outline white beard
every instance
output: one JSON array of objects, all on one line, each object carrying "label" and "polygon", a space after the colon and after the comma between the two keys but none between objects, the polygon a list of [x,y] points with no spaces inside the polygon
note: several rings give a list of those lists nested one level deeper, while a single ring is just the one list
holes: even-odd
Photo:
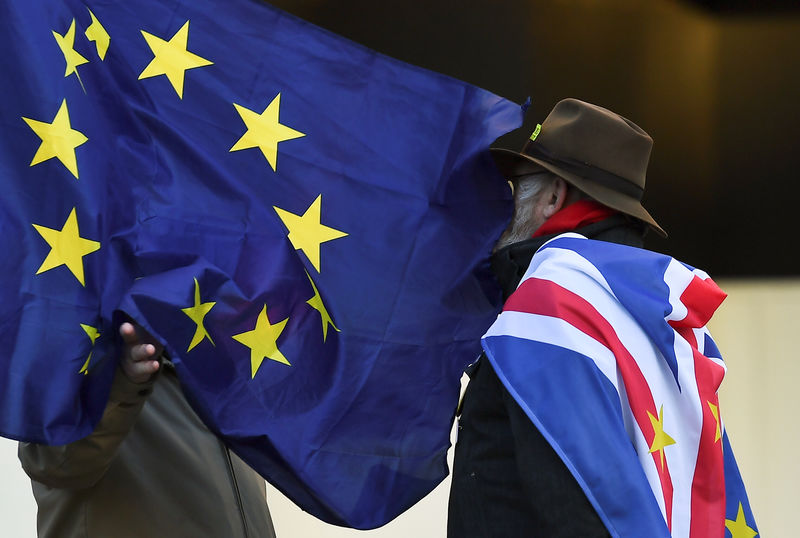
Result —
[{"label": "white beard", "polygon": [[517,184],[513,185],[514,197],[514,212],[511,221],[494,246],[493,252],[512,244],[530,238],[546,219],[538,209],[545,202],[543,189],[554,177],[546,174],[536,174],[524,178]]},{"label": "white beard", "polygon": [[531,238],[532,234],[540,227],[542,223],[528,217],[529,212],[519,212],[515,209],[514,217],[508,228],[502,234],[496,244],[493,251],[501,249],[511,244]]}]

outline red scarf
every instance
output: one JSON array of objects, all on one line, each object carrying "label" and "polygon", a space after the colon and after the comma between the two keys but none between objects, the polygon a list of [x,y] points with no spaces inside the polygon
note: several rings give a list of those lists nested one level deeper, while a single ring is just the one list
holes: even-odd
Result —
[{"label": "red scarf", "polygon": [[561,209],[541,225],[531,237],[537,237],[561,233],[574,230],[603,220],[616,213],[616,211],[593,200],[580,200]]}]

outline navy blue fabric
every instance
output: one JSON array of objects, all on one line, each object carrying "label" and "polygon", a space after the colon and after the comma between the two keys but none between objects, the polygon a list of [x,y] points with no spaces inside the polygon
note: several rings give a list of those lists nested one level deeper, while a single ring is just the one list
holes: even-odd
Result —
[{"label": "navy blue fabric", "polygon": [[[0,207],[0,345],[4,349],[0,379],[0,435],[53,445],[71,442],[91,432],[105,405],[117,357],[116,318],[123,311],[166,345],[189,401],[201,417],[234,451],[306,510],[330,522],[362,528],[380,526],[420,499],[447,474],[445,457],[461,371],[479,352],[478,339],[499,310],[500,293],[489,273],[487,255],[511,214],[510,194],[486,151],[493,139],[521,124],[521,107],[479,88],[387,58],[254,0],[210,1],[124,0],[4,2],[0,10],[0,45],[2,49],[0,175],[4,191]],[[230,151],[247,129],[234,103],[260,114],[280,96],[279,122],[305,136],[278,142],[274,168],[258,148]],[[138,79],[155,56],[142,32],[169,41],[188,23],[187,51],[212,63],[183,71],[182,96],[165,75]],[[58,157],[31,164],[42,141],[22,117],[51,124],[63,104],[73,128],[89,140],[75,147],[76,175]],[[36,273],[52,249],[33,225],[61,231],[73,210],[81,238],[99,243],[99,248],[80,257],[85,283],[64,264]],[[302,216],[321,195],[321,224],[348,234],[320,245],[319,266],[293,244],[276,208]],[[276,345],[289,364],[265,357],[253,376],[249,348],[232,337],[253,330],[263,310],[273,326],[287,319]],[[197,326],[182,310],[194,305],[196,279],[202,303],[216,303],[203,320],[209,335],[189,350]],[[72,48],[87,60],[65,76],[65,58],[53,33],[66,39],[74,20]],[[86,34],[94,15],[111,38],[104,60]],[[331,326],[308,301],[316,296],[312,281],[332,320]],[[81,323],[101,333],[95,340]]]}]

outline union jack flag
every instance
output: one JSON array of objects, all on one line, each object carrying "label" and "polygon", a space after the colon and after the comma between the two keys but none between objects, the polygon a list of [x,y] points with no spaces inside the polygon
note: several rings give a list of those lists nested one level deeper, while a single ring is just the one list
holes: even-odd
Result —
[{"label": "union jack flag", "polygon": [[482,340],[486,354],[506,387],[567,465],[613,536],[724,537],[757,536],[757,529],[720,414],[718,389],[727,369],[706,325],[726,296],[707,274],[664,255],[632,247],[591,240],[576,234],[565,234],[548,242],[536,253],[522,281]]}]

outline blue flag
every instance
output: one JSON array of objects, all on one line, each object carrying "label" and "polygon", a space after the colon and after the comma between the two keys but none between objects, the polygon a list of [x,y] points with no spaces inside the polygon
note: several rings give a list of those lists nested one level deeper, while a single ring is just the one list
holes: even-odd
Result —
[{"label": "blue flag", "polygon": [[61,445],[89,435],[103,411],[116,366],[118,319],[127,313],[166,346],[188,399],[202,419],[240,456],[308,512],[336,524],[368,529],[385,523],[420,499],[447,474],[445,458],[462,369],[479,353],[478,338],[497,314],[499,294],[488,277],[487,254],[511,212],[507,187],[492,166],[486,148],[495,138],[521,124],[521,107],[475,87],[382,56],[256,1],[28,1],[0,6],[1,96],[0,291],[0,435],[33,442]]},{"label": "blue flag", "polygon": [[727,528],[731,536],[755,536],[758,532],[725,428],[717,391],[727,370],[706,324],[726,296],[705,273],[664,255],[637,248],[587,239],[576,234],[565,234],[546,243],[533,257],[530,267],[482,341],[488,357],[506,387],[569,468],[612,536],[685,537],[690,538],[723,537]]}]

